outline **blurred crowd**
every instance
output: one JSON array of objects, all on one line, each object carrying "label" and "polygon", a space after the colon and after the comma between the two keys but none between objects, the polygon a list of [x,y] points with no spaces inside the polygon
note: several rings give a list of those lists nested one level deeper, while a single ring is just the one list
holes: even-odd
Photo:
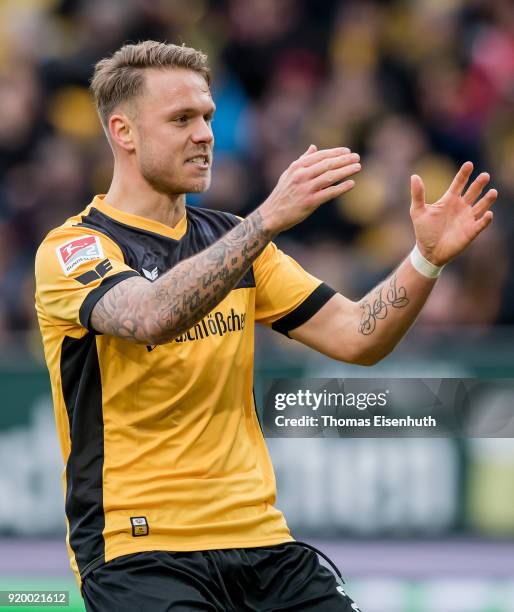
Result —
[{"label": "blurred crowd", "polygon": [[409,252],[415,242],[409,216],[409,176],[416,172],[426,180],[428,201],[434,201],[445,191],[460,164],[469,158],[479,170],[488,170],[499,193],[493,224],[464,255],[447,267],[421,317],[426,324],[445,326],[514,323],[513,243],[514,163],[514,10],[510,0],[224,0],[0,0],[0,350],[9,345],[40,346],[34,311],[33,255],[43,237],[51,229],[85,207],[95,193],[106,193],[112,170],[112,154],[103,135],[87,88],[94,64],[126,42],[153,39],[194,46],[208,53],[213,71],[213,95],[218,107],[213,126],[216,140],[212,188],[207,193],[189,198],[190,204],[217,208],[245,215],[268,196],[282,171],[312,143],[322,147],[348,146],[362,155],[363,170],[352,193],[325,205],[310,218],[278,239],[282,247],[312,272],[352,299],[359,299]]}]

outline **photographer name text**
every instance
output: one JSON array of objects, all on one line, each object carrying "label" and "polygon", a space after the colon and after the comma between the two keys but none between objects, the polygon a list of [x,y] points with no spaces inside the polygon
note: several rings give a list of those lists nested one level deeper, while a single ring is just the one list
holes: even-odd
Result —
[{"label": "photographer name text", "polygon": [[437,421],[433,416],[415,417],[410,416],[402,417],[389,417],[382,415],[376,415],[372,418],[335,417],[330,415],[323,415],[317,416],[305,415],[298,417],[287,417],[283,415],[276,415],[274,424],[278,427],[377,427],[397,427],[401,428],[422,427],[437,427]]}]

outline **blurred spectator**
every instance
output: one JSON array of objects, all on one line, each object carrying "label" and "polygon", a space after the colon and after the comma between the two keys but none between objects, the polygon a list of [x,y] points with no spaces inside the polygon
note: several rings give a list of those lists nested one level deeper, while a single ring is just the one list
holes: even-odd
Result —
[{"label": "blurred spectator", "polygon": [[[347,145],[361,154],[364,168],[356,189],[341,200],[325,205],[305,223],[278,240],[304,266],[356,300],[406,255],[414,240],[409,217],[409,175],[415,171],[425,177],[428,199],[436,200],[461,162],[468,158],[490,173],[500,193],[494,226],[463,256],[445,271],[423,314],[421,321],[441,325],[513,323],[514,319],[513,241],[514,225],[509,205],[514,201],[514,14],[509,0],[433,2],[426,0],[363,1],[263,0],[157,0],[4,0],[0,5],[0,295],[0,346],[5,347],[15,336],[35,329],[32,308],[32,262],[36,247],[48,230],[85,206],[93,194],[107,191],[113,162],[87,89],[94,63],[127,42],[151,37],[200,47],[210,54],[214,74],[213,93],[218,109],[215,121],[216,152],[212,189],[189,202],[245,214],[265,198],[286,166],[313,142],[320,147]],[[33,335],[27,334],[27,346],[32,346]]]}]

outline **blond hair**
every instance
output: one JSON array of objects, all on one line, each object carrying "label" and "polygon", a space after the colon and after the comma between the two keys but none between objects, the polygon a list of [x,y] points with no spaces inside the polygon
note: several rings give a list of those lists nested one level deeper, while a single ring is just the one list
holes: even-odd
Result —
[{"label": "blond hair", "polygon": [[147,40],[138,43],[125,45],[118,50],[110,57],[100,60],[96,65],[90,86],[101,122],[108,134],[108,120],[115,107],[122,102],[133,99],[143,91],[144,81],[144,76],[143,72],[145,68],[185,68],[201,74],[210,86],[210,72],[207,62],[207,56],[202,52],[184,45],[180,46],[151,40]]}]

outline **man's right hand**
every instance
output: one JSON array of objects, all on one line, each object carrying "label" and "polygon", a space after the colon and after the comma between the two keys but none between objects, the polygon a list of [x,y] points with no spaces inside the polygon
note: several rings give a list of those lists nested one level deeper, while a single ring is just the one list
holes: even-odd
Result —
[{"label": "man's right hand", "polygon": [[348,148],[336,148],[317,151],[316,145],[310,145],[307,151],[290,165],[281,176],[275,188],[267,199],[259,208],[265,227],[274,235],[278,234],[299,223],[311,214],[322,204],[347,192],[355,186],[355,182],[348,178],[359,172],[361,168],[359,155],[351,152]]}]

